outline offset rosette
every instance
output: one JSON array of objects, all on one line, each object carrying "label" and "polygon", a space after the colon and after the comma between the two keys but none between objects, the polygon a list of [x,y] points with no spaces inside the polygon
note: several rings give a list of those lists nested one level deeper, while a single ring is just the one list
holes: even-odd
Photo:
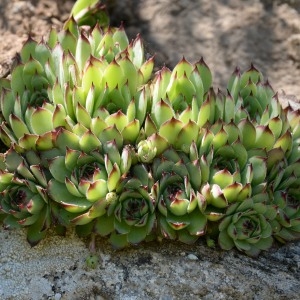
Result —
[{"label": "offset rosette", "polygon": [[226,215],[219,225],[220,234],[218,240],[222,249],[229,250],[235,247],[240,251],[244,252],[248,255],[252,256],[256,256],[263,250],[268,250],[273,244],[271,220],[275,219],[276,213],[276,209],[272,206],[266,204],[268,201],[268,197],[267,193],[261,193],[247,199],[240,203],[235,203],[229,206],[226,212]]},{"label": "offset rosette", "polygon": [[153,195],[153,180],[151,174],[145,165],[141,164],[137,164],[131,168],[129,175],[123,178],[117,187],[116,192],[112,198],[106,214],[98,218],[95,223],[94,232],[103,236],[110,235],[110,243],[116,248],[122,248],[130,244],[137,244],[145,240],[153,237],[153,231],[156,221],[155,211],[156,201]]},{"label": "offset rosette", "polygon": [[217,111],[221,118],[233,119],[237,122],[244,118],[248,118],[256,122],[261,125],[269,125],[271,130],[277,127],[277,123],[281,121],[285,122],[285,115],[282,115],[282,108],[274,91],[268,81],[263,81],[264,79],[262,73],[257,70],[252,64],[248,70],[241,74],[239,69],[236,69],[229,80],[227,88],[229,97],[226,97],[226,101],[224,103],[224,96],[221,96],[216,102]]},{"label": "offset rosette", "polygon": [[191,105],[186,108],[182,111],[176,111],[168,101],[161,100],[155,104],[151,111],[147,116],[145,120],[144,132],[146,139],[152,143],[153,147],[156,147],[157,155],[161,154],[170,146],[177,150],[189,153],[192,143],[197,141],[201,129],[210,126],[214,121],[214,109],[215,97],[212,89],[207,95],[207,100],[199,108],[195,99],[192,100]]},{"label": "offset rosette", "polygon": [[3,224],[9,228],[22,227],[27,227],[27,240],[32,246],[36,245],[39,241],[45,237],[47,229],[50,227],[54,216],[51,211],[55,209],[47,193],[47,185],[48,181],[51,177],[47,169],[40,165],[30,163],[30,159],[21,156],[11,148],[1,157],[0,185],[1,197],[0,205],[1,211],[7,214]]},{"label": "offset rosette", "polygon": [[191,143],[197,139],[199,129],[207,124],[214,121],[214,95],[211,89],[211,74],[209,69],[202,59],[193,65],[188,62],[183,58],[176,66],[172,72],[168,69],[164,67],[160,72],[158,72],[151,85],[152,104],[150,113],[147,115],[144,129],[145,133],[145,137],[153,143],[157,150],[157,155],[159,155],[170,146],[177,150],[181,150],[187,153]]},{"label": "offset rosette", "polygon": [[165,67],[160,71],[157,74],[152,83],[153,95],[153,107],[162,100],[170,104],[175,111],[182,111],[192,104],[193,99],[199,108],[204,101],[206,93],[208,92],[211,87],[212,80],[212,76],[210,71],[203,59],[193,65],[183,58],[175,67],[172,71]]},{"label": "offset rosette", "polygon": [[[52,73],[61,75],[55,83],[50,95],[54,103],[61,103],[64,107],[71,120],[80,122],[80,114],[82,110],[86,111],[91,117],[97,117],[99,113],[99,109],[105,108],[111,113],[121,110],[124,114],[131,100],[135,99],[136,108],[138,107],[139,99],[143,85],[147,83],[151,76],[154,64],[153,57],[145,62],[143,45],[139,35],[133,42],[129,43],[123,27],[117,29],[113,28],[109,28],[103,32],[98,25],[88,32],[78,31],[71,20],[65,25],[66,29],[62,34],[54,32],[50,36],[51,45],[53,45],[52,52],[56,54],[55,59],[60,63],[55,65]],[[74,45],[64,49],[63,45],[71,40]],[[68,86],[64,85],[67,80]]]},{"label": "offset rosette", "polygon": [[275,219],[271,221],[271,223],[275,238],[282,243],[286,243],[286,242],[295,240],[300,238],[300,212],[299,191],[298,192],[297,197],[290,192],[278,191],[274,193],[272,204],[277,208],[277,214]]},{"label": "offset rosette", "polygon": [[158,221],[159,233],[162,237],[170,239],[177,239],[186,243],[193,243],[206,232],[207,218],[202,211],[202,199],[199,190],[201,182],[201,173],[200,166],[198,161],[191,161],[188,156],[181,152],[177,152],[173,149],[168,149],[163,154],[161,158],[156,158],[153,163],[153,174],[155,182],[153,189],[153,194],[158,203]]},{"label": "offset rosette", "polygon": [[223,217],[225,210],[230,203],[243,201],[247,198],[252,195],[253,186],[258,186],[264,182],[266,171],[265,160],[253,154],[249,153],[241,141],[242,136],[238,127],[232,122],[227,124],[219,122],[213,125],[210,130],[206,129],[201,131],[198,142],[199,148],[197,152],[195,143],[191,149],[190,156],[199,159],[201,172],[201,188],[200,188],[203,206],[202,208],[210,221],[218,221]]},{"label": "offset rosette", "polygon": [[88,154],[84,152],[67,148],[65,156],[57,156],[49,161],[49,170],[54,179],[49,180],[48,189],[50,197],[67,211],[73,214],[71,222],[76,225],[84,225],[92,221],[96,218],[106,213],[106,209],[109,203],[109,198],[115,193],[121,179],[122,175],[126,174],[130,167],[131,161],[127,147],[120,153],[113,141],[107,145],[110,153],[102,155],[98,150],[93,150]]}]

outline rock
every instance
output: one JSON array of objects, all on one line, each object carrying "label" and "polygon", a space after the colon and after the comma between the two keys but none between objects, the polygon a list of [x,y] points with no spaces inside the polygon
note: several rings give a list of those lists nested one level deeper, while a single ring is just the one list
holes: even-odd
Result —
[{"label": "rock", "polygon": [[[234,250],[230,251],[222,251],[218,248],[214,249],[207,247],[205,240],[200,241],[193,245],[187,245],[176,242],[159,242],[144,243],[138,246],[118,251],[114,251],[105,239],[96,239],[97,253],[101,259],[98,266],[94,269],[86,268],[85,260],[89,253],[87,245],[71,232],[64,238],[51,234],[33,249],[26,242],[25,230],[9,231],[0,229],[0,240],[5,242],[0,243],[0,254],[1,268],[9,271],[0,272],[0,300],[58,299],[61,294],[61,300],[86,299],[143,299],[147,300],[158,299],[215,299],[262,299],[267,300],[298,299],[300,287],[300,242],[288,244],[279,248],[273,248],[256,259],[250,258]],[[182,257],[182,253],[190,254]],[[5,261],[4,257],[11,258]]]},{"label": "rock", "polygon": [[188,254],[187,258],[190,260],[198,260],[198,257],[196,255],[192,254]]}]

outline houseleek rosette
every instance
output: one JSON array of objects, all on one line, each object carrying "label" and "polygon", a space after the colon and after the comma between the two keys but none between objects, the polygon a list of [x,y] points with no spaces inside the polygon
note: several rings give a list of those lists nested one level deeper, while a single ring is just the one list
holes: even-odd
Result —
[{"label": "houseleek rosette", "polygon": [[67,148],[65,155],[54,157],[49,162],[49,170],[53,178],[49,181],[48,188],[48,192],[52,199],[73,215],[70,220],[74,225],[84,225],[89,223],[98,217],[106,213],[106,208],[110,202],[109,198],[113,196],[120,181],[122,175],[127,173],[131,164],[131,157],[127,148],[124,148],[121,155],[114,142],[107,142],[108,154],[101,154],[97,149],[93,150],[88,153],[78,150]]},{"label": "houseleek rosette", "polygon": [[292,142],[292,137],[295,138],[296,134],[293,135],[289,134],[289,138],[286,141],[288,151],[284,152],[283,147],[272,149],[267,161],[269,162],[268,167],[268,188],[270,196],[270,201],[277,209],[277,214],[275,219],[271,223],[275,238],[279,241],[283,243],[299,238],[300,234],[300,192],[299,188],[300,184],[300,159],[299,148],[299,142],[296,141]]},{"label": "houseleek rosette", "polygon": [[[249,69],[243,73],[237,68],[232,75],[229,80],[227,87],[229,97],[227,97],[224,103],[224,96],[216,100],[218,113],[221,117],[226,116],[234,120],[237,122],[244,118],[248,117],[249,119],[254,120],[261,125],[265,125],[270,122],[273,123],[277,120],[273,118],[284,118],[284,115],[281,114],[282,108],[274,91],[269,82],[264,80],[262,73],[252,65],[251,65]],[[230,104],[231,101],[234,105]]]},{"label": "houseleek rosette", "polygon": [[64,30],[58,32],[52,30],[47,41],[37,42],[30,38],[25,43],[20,53],[20,63],[12,70],[11,80],[1,79],[1,94],[0,105],[2,113],[1,138],[6,145],[10,146],[11,142],[19,145],[24,151],[30,149],[40,149],[40,140],[49,140],[50,131],[62,126],[70,131],[78,122],[84,125],[89,124],[90,118],[96,118],[103,113],[100,111],[104,108],[110,113],[121,111],[126,114],[128,106],[134,106],[131,110],[135,110],[134,117],[127,122],[134,122],[129,126],[134,127],[138,122],[143,123],[147,108],[147,100],[144,85],[150,78],[153,67],[153,57],[145,62],[143,46],[140,37],[129,43],[123,27],[107,29],[104,33],[98,25],[86,32],[79,28],[72,18],[66,22]]},{"label": "houseleek rosette", "polygon": [[169,146],[182,151],[187,152],[193,140],[197,139],[199,130],[209,122],[214,123],[214,98],[210,96],[212,95],[211,84],[211,74],[209,69],[202,59],[194,65],[191,64],[183,58],[175,67],[172,72],[165,67],[157,73],[150,86],[152,98],[152,102],[151,109],[145,120],[144,134],[146,139],[151,142],[156,149],[158,155],[162,154]]},{"label": "houseleek rosette", "polygon": [[159,234],[163,237],[169,239],[177,239],[186,243],[194,243],[198,238],[206,233],[207,218],[202,211],[201,196],[199,192],[201,181],[201,172],[199,163],[196,161],[191,161],[187,155],[182,152],[178,152],[173,149],[168,149],[163,154],[161,158],[156,158],[153,162],[153,175],[155,182],[153,189],[153,194],[158,204],[158,222]]},{"label": "houseleek rosette", "polygon": [[289,193],[281,191],[274,192],[274,198],[272,202],[277,209],[277,214],[275,218],[271,222],[271,223],[275,238],[282,243],[286,243],[286,242],[295,240],[300,238],[300,207],[299,198],[295,198]]},{"label": "houseleek rosette", "polygon": [[268,196],[267,193],[261,193],[246,199],[242,202],[238,202],[230,205],[226,211],[226,215],[219,225],[220,234],[218,240],[222,249],[229,250],[234,247],[250,256],[256,256],[263,250],[269,249],[273,245],[272,228],[270,223],[276,216],[276,208],[267,204],[268,200]]},{"label": "houseleek rosette", "polygon": [[162,154],[170,146],[177,150],[189,153],[192,143],[197,141],[200,133],[201,129],[206,128],[213,124],[215,119],[215,110],[213,109],[215,101],[214,93],[211,89],[207,94],[207,99],[199,108],[195,99],[192,100],[190,105],[189,105],[182,111],[174,109],[169,101],[162,99],[152,106],[150,113],[146,116],[144,130],[145,139],[153,144],[156,149],[158,155]]},{"label": "houseleek rosette", "polygon": [[127,177],[123,177],[116,189],[116,193],[112,199],[105,215],[98,217],[95,223],[94,232],[103,236],[110,235],[109,239],[114,248],[122,248],[130,244],[137,244],[147,239],[153,238],[153,232],[156,221],[156,216],[155,212],[156,204],[156,200],[153,194],[153,178],[147,167],[143,164],[136,164],[131,169]]},{"label": "houseleek rosette", "polygon": [[194,64],[189,63],[184,57],[174,68],[172,71],[165,67],[158,72],[155,77],[152,84],[153,104],[154,105],[161,100],[169,102],[174,110],[175,111],[182,111],[192,104],[192,100],[194,99],[199,109],[206,97],[206,94],[210,89],[212,81],[212,76],[210,71],[203,59]]},{"label": "houseleek rosette", "polygon": [[1,157],[0,186],[1,196],[0,205],[1,211],[7,214],[3,225],[9,228],[22,227],[27,227],[27,240],[32,246],[36,245],[39,241],[45,237],[47,229],[49,228],[54,218],[53,211],[55,208],[50,199],[47,192],[47,184],[51,176],[46,168],[39,164],[34,164],[30,163],[30,153],[27,158],[21,156],[11,148]]},{"label": "houseleek rosette", "polygon": [[197,142],[199,149],[195,143],[191,148],[190,156],[199,161],[201,172],[201,194],[204,211],[210,221],[218,221],[223,217],[226,209],[230,203],[241,202],[251,195],[254,186],[258,186],[264,182],[266,174],[266,167],[264,159],[259,156],[261,152],[255,153],[255,151],[250,153],[242,142],[243,132],[233,122],[227,123],[217,122],[209,129],[202,129]]}]

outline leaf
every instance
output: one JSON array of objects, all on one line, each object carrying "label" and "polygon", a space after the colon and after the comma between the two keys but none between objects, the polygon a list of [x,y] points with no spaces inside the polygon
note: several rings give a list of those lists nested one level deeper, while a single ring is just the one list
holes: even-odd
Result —
[{"label": "leaf", "polygon": [[231,237],[227,234],[226,230],[222,230],[219,235],[218,242],[220,246],[223,250],[229,250],[233,248],[235,244],[234,243]]},{"label": "leaf", "polygon": [[84,212],[92,206],[92,203],[88,201],[85,197],[76,197],[70,194],[65,185],[66,184],[64,184],[52,179],[48,184],[49,194],[52,199],[63,206],[65,210],[69,212],[76,213],[80,213]]},{"label": "leaf", "polygon": [[47,132],[52,130],[53,128],[52,118],[53,116],[52,112],[47,109],[45,109],[41,107],[37,107],[35,111],[32,113],[31,118],[31,126],[35,134],[41,135]]},{"label": "leaf", "polygon": [[114,228],[114,215],[109,216],[105,215],[102,216],[96,219],[94,230],[95,232],[96,233],[102,236],[106,236],[113,232]]}]

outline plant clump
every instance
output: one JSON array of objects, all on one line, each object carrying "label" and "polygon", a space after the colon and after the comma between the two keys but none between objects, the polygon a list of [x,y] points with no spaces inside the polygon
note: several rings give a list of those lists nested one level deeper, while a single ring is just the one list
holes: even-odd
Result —
[{"label": "plant clump", "polygon": [[[28,242],[35,246],[52,226],[62,233],[72,225],[80,236],[107,236],[114,247],[119,248],[149,240],[166,238],[190,244],[205,236],[211,245],[216,241],[224,251],[235,248],[253,257],[270,248],[275,240],[283,243],[300,238],[300,113],[289,108],[283,109],[270,85],[253,65],[242,74],[237,68],[229,79],[226,93],[213,91],[211,71],[202,58],[193,65],[184,58],[171,70],[165,67],[153,75],[154,57],[146,60],[141,36],[130,42],[123,28],[102,27],[98,24],[88,28],[78,26],[85,23],[83,17],[88,12],[75,8],[78,24],[72,16],[61,31],[52,30],[47,39],[40,42],[28,38],[20,52],[20,63],[12,70],[11,79],[1,79],[0,116],[0,138],[4,146],[0,158],[0,218],[6,228],[26,227]],[[86,263],[94,266],[95,260],[92,256]]]}]

